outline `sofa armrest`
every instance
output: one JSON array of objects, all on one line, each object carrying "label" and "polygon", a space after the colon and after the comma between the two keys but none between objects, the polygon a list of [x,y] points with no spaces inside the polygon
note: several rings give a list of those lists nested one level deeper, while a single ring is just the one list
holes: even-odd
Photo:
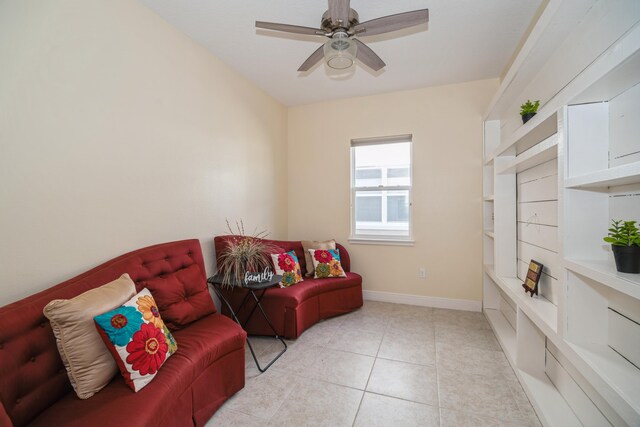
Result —
[{"label": "sofa armrest", "polygon": [[348,252],[344,246],[338,243],[336,243],[336,247],[339,251],[341,264],[344,271],[346,272],[350,272],[350,257]]}]

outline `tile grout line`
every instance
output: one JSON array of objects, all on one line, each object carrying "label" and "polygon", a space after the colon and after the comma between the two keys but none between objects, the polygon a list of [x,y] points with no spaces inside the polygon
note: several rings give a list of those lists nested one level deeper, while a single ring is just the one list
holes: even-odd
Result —
[{"label": "tile grout line", "polygon": [[439,376],[438,367],[438,353],[437,326],[439,322],[437,321],[435,312],[434,311],[431,319],[433,328],[434,355],[434,362],[433,364],[436,377],[436,390],[438,397],[437,403],[438,413],[438,426],[442,427],[442,416],[441,397]]},{"label": "tile grout line", "polygon": [[[434,341],[435,345],[434,346],[435,354],[434,365],[436,377],[436,382],[438,398],[438,406],[439,426],[442,427],[442,404],[441,397],[440,378],[438,364],[438,352],[437,341],[434,335]],[[435,327],[434,330],[435,332]]]},{"label": "tile grout line", "polygon": [[293,386],[289,393],[288,392],[286,396],[283,400],[282,398],[279,406],[278,404],[278,407],[269,418],[267,421],[267,423],[271,423],[269,422],[276,416],[280,409],[283,405],[286,400],[286,398],[293,392],[293,388],[294,388]]},{"label": "tile grout line", "polygon": [[401,397],[387,395],[379,392],[371,391],[367,391],[367,393],[391,399],[398,400],[409,403],[411,403],[419,405],[428,406],[434,408],[439,408],[439,406],[437,405],[432,404],[428,403],[420,402]]},{"label": "tile grout line", "polygon": [[387,323],[385,326],[383,334],[377,349],[371,369],[364,388],[363,393],[358,406],[352,425],[354,427],[364,399],[365,395],[367,392],[368,385],[374,370],[382,342],[383,342],[387,332],[389,324]]}]

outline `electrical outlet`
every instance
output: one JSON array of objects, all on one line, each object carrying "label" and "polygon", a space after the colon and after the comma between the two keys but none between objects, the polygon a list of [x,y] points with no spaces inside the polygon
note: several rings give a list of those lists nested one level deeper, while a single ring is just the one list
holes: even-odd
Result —
[{"label": "electrical outlet", "polygon": [[419,278],[424,279],[426,278],[426,268],[422,267],[420,269],[419,267],[418,276]]}]

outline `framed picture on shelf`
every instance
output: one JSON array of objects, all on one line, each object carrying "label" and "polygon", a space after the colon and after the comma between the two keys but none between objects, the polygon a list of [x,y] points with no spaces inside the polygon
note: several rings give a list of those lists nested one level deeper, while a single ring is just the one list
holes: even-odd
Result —
[{"label": "framed picture on shelf", "polygon": [[527,274],[525,281],[522,285],[526,292],[530,292],[531,296],[538,295],[538,285],[543,268],[543,264],[540,263],[534,260],[531,260],[529,266]]}]

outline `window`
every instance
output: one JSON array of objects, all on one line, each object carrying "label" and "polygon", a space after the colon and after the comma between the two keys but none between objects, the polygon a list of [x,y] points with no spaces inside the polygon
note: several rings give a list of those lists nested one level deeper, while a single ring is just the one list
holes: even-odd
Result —
[{"label": "window", "polygon": [[411,241],[411,134],[391,137],[351,140],[352,163],[351,177],[352,209],[351,207],[352,240],[395,241]]},{"label": "window", "polygon": [[361,194],[356,197],[356,222],[382,222],[382,197],[380,193],[373,194]]}]

